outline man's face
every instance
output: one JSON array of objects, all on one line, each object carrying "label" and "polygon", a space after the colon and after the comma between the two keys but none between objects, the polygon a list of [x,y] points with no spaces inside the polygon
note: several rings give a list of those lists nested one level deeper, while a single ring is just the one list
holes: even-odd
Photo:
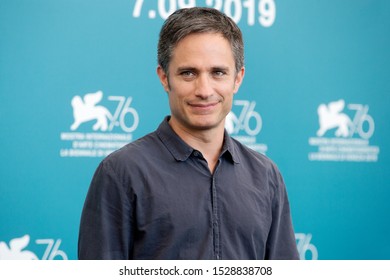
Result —
[{"label": "man's face", "polygon": [[235,68],[235,63],[231,47],[228,41],[219,34],[206,33],[188,35],[179,42],[173,52],[168,71],[168,76],[159,65],[157,71],[160,79],[164,87],[168,94],[171,113],[171,120],[185,129],[192,131],[224,127],[224,119],[231,109],[232,105],[233,96],[238,90],[244,75],[244,67],[237,74]]}]

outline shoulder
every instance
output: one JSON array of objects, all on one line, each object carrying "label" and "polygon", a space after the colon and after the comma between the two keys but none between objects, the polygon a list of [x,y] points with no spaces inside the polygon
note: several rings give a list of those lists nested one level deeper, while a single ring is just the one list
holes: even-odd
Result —
[{"label": "shoulder", "polygon": [[134,169],[137,165],[141,165],[149,158],[154,154],[158,153],[159,148],[160,150],[161,142],[157,137],[156,132],[152,132],[130,143],[115,151],[102,160],[101,165],[105,166],[105,167],[119,172],[124,169]]}]

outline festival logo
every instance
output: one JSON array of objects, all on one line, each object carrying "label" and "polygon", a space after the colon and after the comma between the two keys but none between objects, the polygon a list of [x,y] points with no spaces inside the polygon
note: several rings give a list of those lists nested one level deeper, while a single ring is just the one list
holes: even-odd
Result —
[{"label": "festival logo", "polygon": [[366,162],[378,162],[379,146],[370,146],[370,140],[375,131],[375,123],[373,117],[368,113],[369,109],[369,105],[357,104],[348,104],[346,107],[345,100],[341,99],[327,104],[320,104],[317,110],[319,123],[319,127],[316,133],[317,137],[313,137],[309,138],[309,145],[313,147],[318,147],[317,151],[309,153],[309,160],[314,161],[343,161]]},{"label": "festival logo", "polygon": [[[60,157],[104,157],[132,141],[132,133],[137,129],[139,122],[139,116],[137,110],[132,107],[132,97],[118,96],[109,96],[104,100],[104,96],[102,90],[97,92],[87,93],[82,97],[77,95],[72,98],[70,103],[73,110],[73,119],[69,127],[70,131],[61,132],[60,138],[64,145],[60,152]],[[104,102],[103,106],[100,102]]]},{"label": "festival logo", "polygon": [[345,113],[341,113],[345,106],[344,100],[338,100],[340,101],[331,102],[327,107],[325,104],[321,104],[318,108],[319,123],[320,127],[317,132],[317,136],[322,137],[329,129],[338,128],[335,132],[335,136],[340,137],[348,137],[350,133],[351,120]]},{"label": "festival logo", "polygon": [[268,148],[266,144],[260,143],[257,142],[257,138],[262,128],[263,122],[260,114],[255,111],[256,101],[240,100],[233,101],[233,106],[231,112],[227,115],[225,123],[225,128],[228,133],[243,144],[254,150],[259,152],[265,154]]},{"label": "festival logo", "polygon": [[48,260],[61,259],[66,260],[68,259],[67,254],[63,251],[59,249],[61,243],[61,239],[53,240],[55,239],[38,239],[34,242],[37,244],[46,246],[43,254],[40,258],[32,251],[26,249],[30,243],[30,236],[26,234],[26,235],[12,239],[9,243],[9,247],[6,242],[0,241],[0,260]]},{"label": "festival logo", "polygon": [[72,104],[73,110],[74,122],[71,126],[72,131],[76,130],[81,124],[93,120],[97,121],[92,127],[94,131],[98,130],[105,131],[108,129],[108,122],[112,117],[109,111],[105,107],[101,106],[95,106],[102,100],[103,96],[102,90],[95,93],[86,94],[83,99],[79,96],[73,97],[71,104]]}]

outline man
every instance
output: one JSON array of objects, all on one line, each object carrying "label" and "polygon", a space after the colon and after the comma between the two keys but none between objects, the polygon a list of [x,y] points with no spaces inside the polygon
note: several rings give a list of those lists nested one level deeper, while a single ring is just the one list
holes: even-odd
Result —
[{"label": "man", "polygon": [[158,64],[157,73],[168,96],[171,115],[165,118],[157,130],[115,152],[102,161],[93,178],[85,203],[82,215],[79,239],[79,259],[297,259],[298,255],[292,225],[289,204],[283,180],[276,166],[266,157],[249,149],[230,137],[224,129],[225,118],[231,109],[233,96],[238,90],[244,77],[243,44],[241,32],[233,21],[217,10],[205,8],[181,9],[170,16],[162,27],[158,47]]}]

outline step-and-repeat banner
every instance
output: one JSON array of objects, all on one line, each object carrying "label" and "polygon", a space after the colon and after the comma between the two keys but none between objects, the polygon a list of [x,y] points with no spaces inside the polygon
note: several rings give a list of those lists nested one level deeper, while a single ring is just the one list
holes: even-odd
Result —
[{"label": "step-and-repeat banner", "polygon": [[0,259],[76,259],[79,221],[84,200],[94,171],[104,156],[155,129],[169,111],[167,97],[156,75],[156,51],[159,30],[164,20],[176,9],[191,6],[207,6],[219,9],[234,19],[243,31],[245,42],[246,78],[234,102],[226,126],[228,132],[245,144],[275,161],[284,176],[290,200],[297,245],[302,259],[390,259],[390,124],[390,2],[386,0],[318,0],[157,0],[153,1],[133,0],[52,0],[0,1]]}]

